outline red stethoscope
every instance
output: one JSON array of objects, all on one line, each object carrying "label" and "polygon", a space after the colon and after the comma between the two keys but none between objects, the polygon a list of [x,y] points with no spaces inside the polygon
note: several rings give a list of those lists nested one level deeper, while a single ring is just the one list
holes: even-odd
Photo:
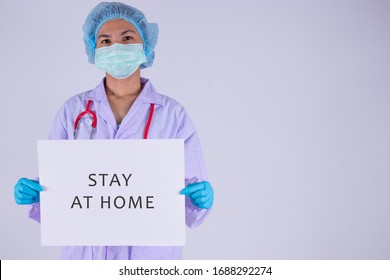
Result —
[{"label": "red stethoscope", "polygon": [[[90,109],[91,107],[92,100],[88,100],[86,108],[86,110],[80,113],[77,117],[74,123],[74,139],[77,139],[79,130],[79,125],[81,121],[85,119],[88,115],[92,118],[91,131],[90,135],[90,139],[92,139],[94,134],[96,133],[97,121],[97,117],[95,112]],[[147,123],[145,127],[143,139],[147,139],[148,135],[149,128],[151,123],[154,111],[154,104],[152,102]]]}]

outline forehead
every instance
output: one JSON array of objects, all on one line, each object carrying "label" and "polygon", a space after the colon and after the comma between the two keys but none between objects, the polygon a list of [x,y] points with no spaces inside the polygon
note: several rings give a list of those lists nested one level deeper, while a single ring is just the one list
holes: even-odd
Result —
[{"label": "forehead", "polygon": [[97,34],[97,36],[101,35],[102,34],[111,34],[120,33],[125,30],[132,30],[137,34],[139,35],[136,28],[130,23],[122,19],[114,19],[116,20],[111,20],[104,23],[100,28]]}]

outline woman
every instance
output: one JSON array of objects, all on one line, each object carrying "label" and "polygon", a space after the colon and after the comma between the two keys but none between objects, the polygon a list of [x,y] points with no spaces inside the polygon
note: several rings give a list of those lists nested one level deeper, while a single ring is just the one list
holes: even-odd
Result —
[{"label": "woman", "polygon": [[[59,110],[51,127],[49,139],[78,139],[82,138],[101,139],[179,138],[185,141],[185,187],[180,193],[186,195],[186,224],[192,228],[201,224],[208,214],[213,204],[214,196],[213,188],[206,180],[207,176],[197,133],[189,117],[183,107],[174,100],[157,92],[150,81],[140,76],[140,69],[151,66],[154,59],[154,49],[157,42],[158,30],[157,24],[149,23],[142,12],[125,4],[116,2],[101,2],[90,12],[83,27],[84,39],[89,62],[106,71],[106,77],[93,89],[70,98]],[[182,247],[154,246],[68,246],[62,248],[61,257],[65,259],[181,259]],[[29,214],[31,218],[39,222],[40,218],[39,192],[43,190],[37,181],[21,178],[14,187],[16,204],[32,204]],[[78,118],[83,111],[88,112]],[[92,116],[96,115],[96,123]]]}]

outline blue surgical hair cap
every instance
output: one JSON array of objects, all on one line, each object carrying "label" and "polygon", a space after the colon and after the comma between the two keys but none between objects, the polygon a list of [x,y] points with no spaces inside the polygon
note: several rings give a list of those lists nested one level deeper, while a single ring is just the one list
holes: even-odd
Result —
[{"label": "blue surgical hair cap", "polygon": [[143,13],[135,8],[120,2],[102,2],[93,8],[87,17],[82,29],[84,34],[83,38],[89,63],[95,64],[96,36],[101,26],[108,21],[118,19],[123,19],[132,24],[136,28],[142,39],[146,58],[146,62],[141,65],[140,68],[145,68],[152,65],[155,56],[154,49],[157,43],[158,33],[158,25],[155,23],[149,23]]}]

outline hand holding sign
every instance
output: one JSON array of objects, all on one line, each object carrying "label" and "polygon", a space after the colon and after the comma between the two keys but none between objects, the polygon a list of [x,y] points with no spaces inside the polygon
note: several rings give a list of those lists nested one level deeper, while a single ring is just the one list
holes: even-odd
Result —
[{"label": "hand holding sign", "polygon": [[39,202],[40,199],[39,192],[43,190],[42,186],[36,181],[25,178],[20,178],[14,188],[14,196],[16,203],[22,205],[26,205]]},{"label": "hand holding sign", "polygon": [[200,208],[208,209],[212,207],[214,199],[214,191],[212,187],[209,182],[205,181],[204,182],[200,182],[192,184],[187,185],[187,187],[181,190],[180,193],[185,195],[189,197],[192,203],[196,206]]}]

